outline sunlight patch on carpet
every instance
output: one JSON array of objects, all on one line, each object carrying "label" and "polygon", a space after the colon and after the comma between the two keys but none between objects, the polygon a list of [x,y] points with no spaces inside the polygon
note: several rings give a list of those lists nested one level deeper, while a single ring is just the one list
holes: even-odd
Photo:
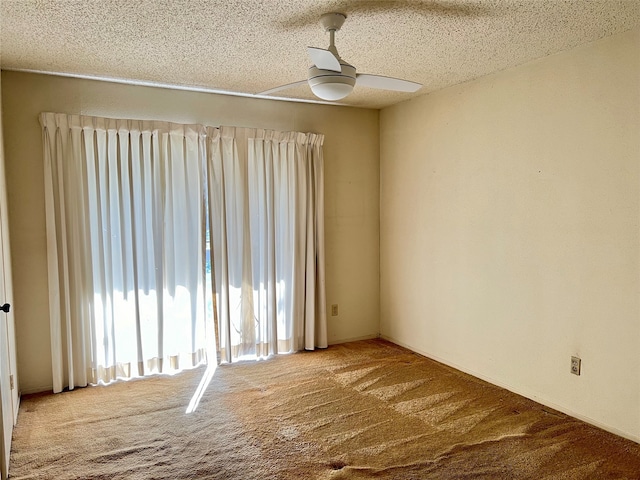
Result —
[{"label": "sunlight patch on carpet", "polygon": [[185,412],[187,414],[195,412],[203,396],[212,380],[216,370],[216,364],[208,365],[201,380],[189,403]]}]

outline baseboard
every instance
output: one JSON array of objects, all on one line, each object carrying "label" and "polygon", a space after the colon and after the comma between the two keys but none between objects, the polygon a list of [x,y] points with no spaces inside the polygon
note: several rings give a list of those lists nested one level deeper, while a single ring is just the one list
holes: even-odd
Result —
[{"label": "baseboard", "polygon": [[344,339],[340,339],[328,342],[329,345],[336,345],[344,343],[359,341],[365,340],[369,340],[373,339],[380,338],[380,334],[371,334],[373,335],[369,335]]},{"label": "baseboard", "polygon": [[548,407],[601,429],[640,444],[640,437],[620,430],[583,415],[563,406],[547,400],[536,395],[531,392],[517,388],[456,364],[447,360],[431,354],[397,340],[392,337],[380,334],[380,338],[408,349],[423,356],[475,377],[494,385],[527,398]]}]

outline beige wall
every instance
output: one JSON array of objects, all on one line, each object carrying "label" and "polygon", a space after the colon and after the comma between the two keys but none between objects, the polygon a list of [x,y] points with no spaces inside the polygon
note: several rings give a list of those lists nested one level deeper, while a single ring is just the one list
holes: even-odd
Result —
[{"label": "beige wall", "polygon": [[[422,353],[640,442],[640,175],[640,28],[608,39],[388,108],[381,111],[381,334]],[[582,357],[582,375],[578,377],[569,373],[571,355]]]},{"label": "beige wall", "polygon": [[317,132],[325,135],[326,283],[328,304],[339,303],[339,317],[329,317],[329,343],[377,335],[379,324],[379,112],[374,110],[280,102],[65,78],[4,71],[2,75],[2,95],[9,202],[10,237],[13,248],[14,296],[20,387],[24,393],[51,389],[51,370],[49,337],[42,146],[38,114],[45,111],[124,118],[153,119],[187,123],[245,126],[274,129]]}]

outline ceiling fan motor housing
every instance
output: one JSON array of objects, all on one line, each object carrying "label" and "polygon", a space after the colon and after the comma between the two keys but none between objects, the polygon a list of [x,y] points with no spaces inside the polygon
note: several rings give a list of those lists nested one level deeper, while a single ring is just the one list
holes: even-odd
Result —
[{"label": "ceiling fan motor housing", "polygon": [[341,62],[341,72],[320,69],[315,66],[309,67],[308,76],[308,82],[311,89],[315,95],[325,100],[332,101],[339,100],[345,97],[351,93],[356,82],[356,69],[351,65]]}]

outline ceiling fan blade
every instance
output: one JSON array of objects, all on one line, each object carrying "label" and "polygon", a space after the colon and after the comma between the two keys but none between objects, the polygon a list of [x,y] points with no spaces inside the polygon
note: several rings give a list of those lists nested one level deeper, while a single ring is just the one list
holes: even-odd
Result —
[{"label": "ceiling fan blade", "polygon": [[358,85],[373,88],[388,90],[406,92],[415,92],[421,88],[422,84],[405,80],[377,75],[367,74],[358,74],[356,78],[356,85]]},{"label": "ceiling fan blade", "polygon": [[341,72],[341,68],[339,60],[336,57],[331,51],[319,48],[313,47],[307,47],[307,50],[312,62],[316,67],[320,69]]},{"label": "ceiling fan blade", "polygon": [[267,95],[291,88],[305,84],[309,83],[308,82],[307,80],[302,80],[300,81],[299,81],[284,85],[273,88],[262,92],[260,92],[256,95]]}]

